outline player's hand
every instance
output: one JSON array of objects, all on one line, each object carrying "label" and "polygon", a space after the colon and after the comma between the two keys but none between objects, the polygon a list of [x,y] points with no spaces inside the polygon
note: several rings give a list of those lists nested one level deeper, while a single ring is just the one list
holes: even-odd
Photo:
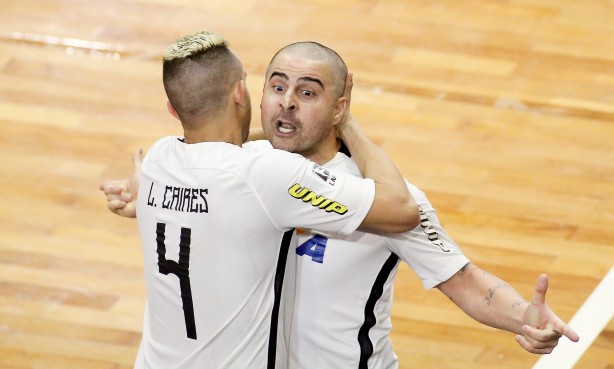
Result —
[{"label": "player's hand", "polygon": [[136,217],[136,201],[138,193],[139,182],[141,173],[140,168],[142,160],[142,149],[138,149],[135,153],[133,157],[134,173],[130,179],[113,180],[104,182],[100,187],[107,199],[107,206],[110,211],[123,217],[134,218]]},{"label": "player's hand", "polygon": [[555,314],[550,309],[546,304],[545,296],[548,286],[548,278],[544,273],[538,278],[535,290],[535,294],[530,302],[525,312],[523,320],[523,335],[517,335],[516,340],[523,348],[529,352],[537,354],[547,354],[551,353],[558,343],[559,339],[563,336],[576,343],[579,339],[579,335],[566,324]]},{"label": "player's hand", "polygon": [[346,103],[344,111],[339,123],[335,126],[336,130],[337,137],[341,138],[341,133],[344,128],[352,118],[351,111],[350,113],[351,94],[353,86],[353,72],[349,71],[348,72],[346,79],[345,87],[343,95],[346,99]]}]

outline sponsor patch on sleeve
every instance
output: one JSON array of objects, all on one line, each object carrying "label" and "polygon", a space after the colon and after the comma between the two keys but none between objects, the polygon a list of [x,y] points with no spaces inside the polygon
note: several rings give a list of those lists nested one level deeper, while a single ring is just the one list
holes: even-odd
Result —
[{"label": "sponsor patch on sleeve", "polygon": [[425,211],[419,206],[420,221],[420,225],[423,229],[424,232],[430,241],[432,243],[436,246],[440,248],[444,252],[451,252],[450,248],[440,239],[438,233],[433,227]]},{"label": "sponsor patch on sleeve", "polygon": [[312,172],[315,174],[325,182],[332,186],[334,186],[336,181],[336,177],[327,169],[315,163],[313,165]]},{"label": "sponsor patch on sleeve", "polygon": [[294,198],[302,201],[306,203],[309,203],[313,206],[326,211],[327,212],[333,212],[342,215],[348,211],[347,207],[333,200],[317,194],[306,187],[296,183],[288,189],[288,193]]}]

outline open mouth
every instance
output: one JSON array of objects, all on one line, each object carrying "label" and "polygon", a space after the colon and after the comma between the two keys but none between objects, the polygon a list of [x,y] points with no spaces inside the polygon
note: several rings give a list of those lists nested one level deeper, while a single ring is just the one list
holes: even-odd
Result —
[{"label": "open mouth", "polygon": [[277,120],[276,124],[276,128],[280,133],[287,134],[291,133],[295,131],[296,131],[296,127],[293,125],[283,120]]}]

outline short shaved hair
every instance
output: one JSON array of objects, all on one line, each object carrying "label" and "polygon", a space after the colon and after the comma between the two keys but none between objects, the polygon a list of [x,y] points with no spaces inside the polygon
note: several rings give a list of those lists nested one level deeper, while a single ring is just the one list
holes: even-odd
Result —
[{"label": "short shaved hair", "polygon": [[270,71],[270,66],[279,54],[280,55],[290,53],[294,55],[320,61],[327,62],[331,68],[335,92],[335,97],[338,98],[342,96],[344,92],[348,69],[342,58],[333,50],[319,43],[311,41],[303,41],[290,44],[279,50],[273,57],[267,69],[267,78]]},{"label": "short shaved hair", "polygon": [[226,98],[231,92],[237,82],[243,78],[243,69],[240,61],[230,50],[226,41],[223,36],[210,32],[203,31],[192,35],[184,36],[168,47],[163,58],[163,83],[168,99],[178,114],[180,119],[184,125],[192,125],[202,117],[216,115],[226,107]]}]

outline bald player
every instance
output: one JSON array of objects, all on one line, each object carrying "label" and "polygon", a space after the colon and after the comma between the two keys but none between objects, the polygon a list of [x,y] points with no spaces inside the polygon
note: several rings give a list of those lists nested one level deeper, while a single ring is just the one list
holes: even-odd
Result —
[{"label": "bald player", "polygon": [[[401,232],[415,226],[419,220],[416,205],[396,168],[383,152],[362,136],[349,132],[345,137],[351,149],[365,152],[364,175],[372,179],[363,179],[343,173],[336,173],[298,155],[279,150],[249,150],[241,147],[248,134],[251,115],[249,94],[245,85],[245,73],[239,59],[231,52],[222,36],[207,31],[181,38],[167,49],[163,63],[163,81],[168,100],[168,111],[182,123],[184,137],[164,137],[151,146],[140,167],[140,195],[135,203],[142,246],[147,296],[142,339],[134,368],[178,369],[183,368],[273,368],[276,361],[286,363],[285,347],[277,348],[277,325],[286,259],[294,228],[298,226],[349,235],[358,228],[376,232]],[[333,108],[338,120],[344,114],[345,98],[337,99]]]},{"label": "bald player", "polygon": [[[424,194],[415,186],[407,184],[420,207],[421,223],[411,231],[392,237],[380,237],[360,232],[345,236],[330,232],[303,230],[298,231],[299,243],[294,251],[298,265],[295,310],[292,323],[284,325],[290,338],[290,368],[397,368],[398,364],[389,337],[391,326],[390,315],[394,281],[399,263],[407,262],[421,279],[425,288],[437,287],[470,316],[485,324],[517,333],[517,341],[529,352],[547,353],[553,350],[562,334],[577,341],[577,334],[562,322],[545,304],[547,277],[539,277],[534,298],[528,303],[509,284],[471,264],[441,226],[434,209]],[[334,51],[314,42],[301,42],[284,47],[273,58],[267,70],[261,105],[263,130],[271,143],[264,141],[246,143],[245,147],[254,150],[269,150],[273,147],[299,153],[319,163],[336,170],[360,175],[360,152],[349,152],[335,134],[339,132],[346,134],[355,128],[350,117],[336,122],[331,112],[332,102],[344,92],[348,100],[352,81],[344,78],[348,73],[344,63]],[[348,126],[338,127],[345,121],[351,121]]]}]

